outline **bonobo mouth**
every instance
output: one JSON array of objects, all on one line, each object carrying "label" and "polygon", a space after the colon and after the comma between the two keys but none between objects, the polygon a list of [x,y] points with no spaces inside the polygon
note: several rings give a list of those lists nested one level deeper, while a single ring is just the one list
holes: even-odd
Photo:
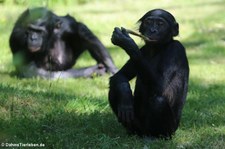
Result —
[{"label": "bonobo mouth", "polygon": [[30,50],[28,51],[32,52],[36,52],[40,50],[42,48],[38,46],[37,47],[33,46],[31,46],[27,48]]},{"label": "bonobo mouth", "polygon": [[158,39],[147,37],[149,39],[148,42],[154,42],[152,43],[158,42]]},{"label": "bonobo mouth", "polygon": [[147,42],[152,42],[153,43],[158,42],[158,39],[156,38],[151,37],[147,36],[143,36],[146,38],[144,40]]},{"label": "bonobo mouth", "polygon": [[159,38],[157,36],[151,35],[142,35],[145,37],[145,41],[149,42],[153,42],[154,43],[159,41]]}]

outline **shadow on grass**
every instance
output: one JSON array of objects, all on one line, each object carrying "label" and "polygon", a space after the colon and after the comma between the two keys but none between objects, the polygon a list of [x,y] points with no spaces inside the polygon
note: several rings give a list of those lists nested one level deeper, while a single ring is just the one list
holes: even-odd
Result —
[{"label": "shadow on grass", "polygon": [[[5,94],[0,97],[5,99],[0,100],[0,109],[3,113],[4,116],[0,118],[0,142],[21,143],[19,142],[25,143],[29,142],[34,143],[44,143],[49,148],[71,148],[72,145],[76,148],[87,147],[97,147],[100,144],[104,143],[104,139],[107,144],[110,139],[112,144],[117,144],[117,140],[112,138],[117,138],[119,133],[121,136],[122,127],[117,123],[113,114],[104,108],[108,107],[108,102],[106,101],[99,100],[99,98],[83,99],[89,101],[77,101],[79,102],[90,103],[85,106],[98,105],[100,110],[88,111],[84,112],[78,110],[84,108],[76,106],[69,110],[66,107],[68,102],[72,101],[76,102],[77,98],[81,98],[68,93],[58,92],[36,92],[29,90],[20,89],[0,84],[0,91]],[[6,111],[11,111],[8,115]],[[19,99],[10,99],[16,97]],[[95,143],[99,141],[99,144]]]},{"label": "shadow on grass", "polygon": [[109,140],[116,137],[120,134],[122,129],[118,129],[120,126],[114,121],[113,123],[112,119],[111,114],[107,114],[96,112],[87,115],[87,114],[78,115],[75,113],[61,112],[53,112],[40,119],[22,118],[13,118],[9,121],[1,121],[2,133],[5,137],[4,140],[0,140],[5,143],[7,139],[9,143],[10,142],[15,143],[21,142],[25,143],[29,142],[36,143],[43,143],[49,148],[71,148],[72,146],[76,148],[85,147],[97,147],[97,142],[104,143],[104,139]]},{"label": "shadow on grass", "polygon": [[[25,90],[3,85],[0,84],[0,91],[5,94],[6,99],[10,101],[10,96],[14,96],[11,94],[19,94],[22,92],[20,100],[25,100],[31,97],[33,102],[31,104],[27,103],[26,107],[21,107],[17,111],[15,106],[14,109],[14,115],[11,115],[7,118],[0,118],[0,142],[9,142],[16,143],[20,142],[25,143],[29,142],[36,143],[43,143],[49,148],[71,148],[72,145],[75,148],[100,148],[109,147],[116,148],[120,142],[133,141],[137,140],[137,138],[133,138],[127,135],[124,129],[116,120],[108,106],[108,101],[103,101],[100,103],[98,98],[84,99],[91,103],[86,106],[100,104],[100,108],[93,111],[85,112],[79,112],[79,107],[74,106],[72,110],[68,111],[65,109],[65,105],[70,101],[76,98],[76,95],[71,95],[70,93],[56,92],[41,92],[37,93],[31,90]],[[189,86],[189,91],[188,96],[183,113],[181,125],[179,129],[183,130],[184,134],[185,135],[193,129],[209,128],[219,126],[224,126],[225,120],[224,114],[225,100],[224,101],[225,94],[224,90],[225,86],[224,84],[215,84],[203,85],[203,80],[194,78],[191,78]],[[4,108],[8,108],[5,100],[1,100],[0,106],[4,105]],[[176,146],[177,141],[169,141],[168,143],[172,146]],[[210,131],[205,131],[204,135],[211,137],[212,136]],[[27,108],[28,110],[23,113],[17,113],[25,110],[21,108]],[[220,133],[215,132],[214,135],[220,135]],[[106,107],[108,107],[105,110],[101,110]],[[140,143],[144,143],[139,139]]]},{"label": "shadow on grass", "polygon": [[225,124],[225,115],[224,117],[225,108],[224,110],[225,104],[225,91],[224,93],[225,84],[215,84],[203,85],[204,80],[196,79],[191,79],[190,82],[189,87],[188,96],[183,113],[182,119],[182,123],[186,129],[192,128],[193,126],[197,128],[206,127],[216,126],[220,126]]},{"label": "shadow on grass", "polygon": [[[63,91],[61,92],[53,92],[49,91],[43,92],[45,91],[40,91],[36,92],[32,90],[32,88],[28,90],[29,89],[24,90],[23,88],[12,87],[12,86],[0,84],[0,88],[1,92],[5,94],[6,97],[6,95],[10,96],[17,95],[21,94],[21,96],[25,96],[28,97],[25,95],[28,95],[34,99],[53,99],[57,101],[57,100],[68,99],[72,99],[76,98],[76,95],[71,95],[68,93],[64,93]],[[40,84],[38,85],[42,86],[41,83],[41,82],[39,82]]]},{"label": "shadow on grass", "polygon": [[111,114],[107,114],[96,112],[87,115],[87,114],[78,115],[75,113],[61,112],[53,112],[40,119],[35,119],[20,117],[22,118],[13,118],[9,121],[3,120],[1,122],[1,136],[4,135],[4,136],[0,141],[3,142],[9,142],[16,143],[21,142],[25,143],[29,142],[36,143],[43,143],[49,148],[68,148],[73,147],[77,148],[84,147],[97,147],[97,142],[104,143],[104,139],[109,140],[118,136],[118,134],[121,134],[122,129],[118,129],[120,126],[114,121],[113,123]]}]

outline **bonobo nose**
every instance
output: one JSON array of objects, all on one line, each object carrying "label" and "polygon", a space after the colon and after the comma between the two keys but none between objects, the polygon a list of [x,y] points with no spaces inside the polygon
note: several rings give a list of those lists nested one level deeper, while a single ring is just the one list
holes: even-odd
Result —
[{"label": "bonobo nose", "polygon": [[33,41],[38,39],[37,35],[32,35],[32,36],[29,38]]},{"label": "bonobo nose", "polygon": [[154,28],[152,28],[150,29],[151,33],[154,33],[158,31]]}]

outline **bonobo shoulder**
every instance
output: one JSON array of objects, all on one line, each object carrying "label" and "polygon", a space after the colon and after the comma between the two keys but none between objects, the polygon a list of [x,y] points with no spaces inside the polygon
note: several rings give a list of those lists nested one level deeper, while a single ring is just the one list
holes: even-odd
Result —
[{"label": "bonobo shoulder", "polygon": [[166,51],[168,51],[170,53],[174,53],[172,54],[176,53],[177,54],[181,52],[182,54],[185,50],[185,49],[181,42],[177,40],[174,40],[167,46]]},{"label": "bonobo shoulder", "polygon": [[65,21],[63,22],[67,22],[68,25],[72,26],[76,26],[78,22],[77,23],[76,19],[68,14],[66,16],[60,17]]},{"label": "bonobo shoulder", "polygon": [[176,40],[174,40],[170,45],[165,54],[171,58],[173,57],[173,60],[174,58],[177,62],[178,64],[178,60],[179,61],[186,64],[187,62],[187,58],[185,49],[181,42],[180,42]]},{"label": "bonobo shoulder", "polygon": [[181,42],[177,40],[173,40],[173,42],[169,45],[173,47],[170,48],[181,49],[185,49]]},{"label": "bonobo shoulder", "polygon": [[68,14],[65,16],[63,17],[67,19],[69,20],[77,22],[75,18]]}]

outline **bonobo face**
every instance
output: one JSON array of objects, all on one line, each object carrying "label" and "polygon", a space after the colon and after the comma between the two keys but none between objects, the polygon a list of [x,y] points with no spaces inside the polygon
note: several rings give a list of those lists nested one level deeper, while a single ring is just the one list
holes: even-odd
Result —
[{"label": "bonobo face", "polygon": [[142,34],[150,39],[157,41],[161,41],[164,40],[165,37],[168,37],[168,35],[170,32],[169,25],[167,21],[163,18],[155,16],[150,16],[146,18],[145,18],[142,23],[142,27],[140,31]]},{"label": "bonobo face", "polygon": [[41,25],[35,25],[31,24],[28,26],[27,37],[27,42],[28,50],[31,52],[36,52],[40,50],[41,50],[43,43],[47,41],[44,41],[45,38],[47,33],[46,30],[45,26]]},{"label": "bonobo face", "polygon": [[139,19],[139,21],[141,24],[139,30],[139,32],[150,39],[154,40],[152,42],[159,44],[161,43],[165,43],[171,40],[173,37],[178,35],[179,33],[179,24],[178,24],[173,16],[173,15],[166,11],[161,9],[155,9],[146,13],[143,17]]}]

